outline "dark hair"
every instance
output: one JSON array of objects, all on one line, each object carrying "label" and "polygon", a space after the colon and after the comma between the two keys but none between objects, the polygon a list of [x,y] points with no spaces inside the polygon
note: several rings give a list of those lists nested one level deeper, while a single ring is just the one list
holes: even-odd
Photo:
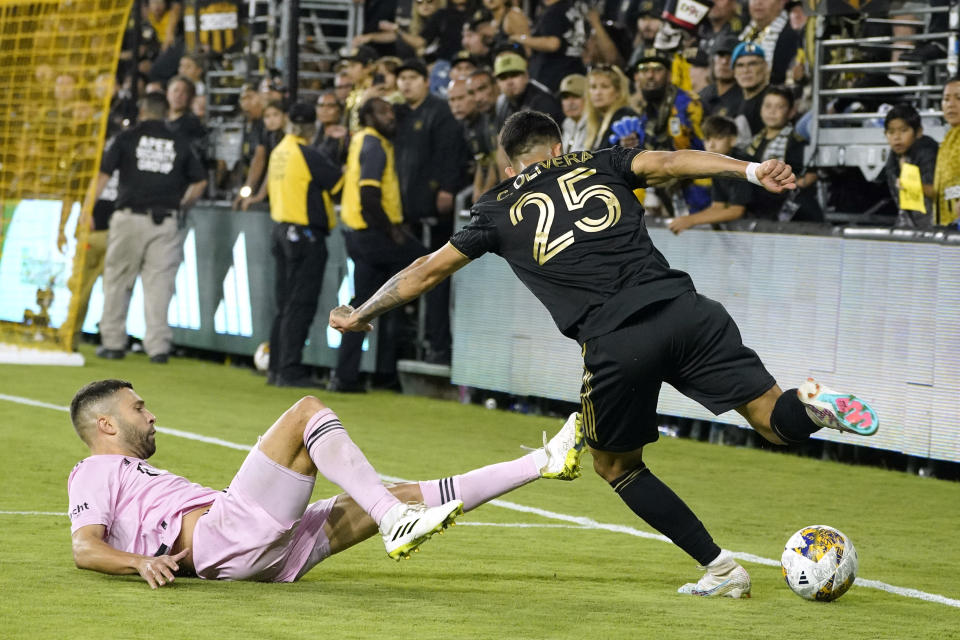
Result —
[{"label": "dark hair", "polygon": [[364,102],[360,107],[358,111],[358,119],[361,125],[366,126],[370,126],[368,122],[369,117],[373,114],[374,106],[379,102],[389,104],[388,102],[378,97],[371,97]]},{"label": "dark hair", "polygon": [[471,78],[483,76],[489,79],[494,83],[495,79],[493,72],[489,67],[485,66],[481,66],[472,72],[468,75],[468,79]]},{"label": "dark hair", "polygon": [[787,102],[788,109],[792,109],[795,103],[795,96],[789,89],[783,86],[776,86],[771,86],[766,89],[764,99],[769,95],[773,95],[781,97]]},{"label": "dark hair", "polygon": [[507,119],[500,133],[500,143],[508,158],[512,160],[528,152],[537,146],[547,144],[551,146],[562,141],[561,131],[556,123],[549,115],[538,111],[529,110],[515,113]]},{"label": "dark hair", "polygon": [[889,128],[893,119],[898,119],[902,120],[912,129],[916,132],[922,127],[921,117],[917,110],[912,105],[904,103],[900,103],[892,107],[885,117],[884,122],[884,126],[885,130]]},{"label": "dark hair", "polygon": [[106,379],[89,383],[77,391],[70,404],[70,415],[74,428],[83,440],[87,441],[82,432],[83,426],[79,424],[79,418],[81,413],[90,406],[108,398],[123,388],[133,389],[132,383],[117,379]]},{"label": "dark hair", "polygon": [[276,100],[272,100],[268,101],[264,107],[264,109],[269,108],[273,108],[286,114],[287,110],[286,101],[281,99]]},{"label": "dark hair", "polygon": [[707,118],[703,121],[702,130],[704,139],[708,139],[724,137],[738,137],[738,130],[735,121],[724,116],[714,115]]},{"label": "dark hair", "polygon": [[139,102],[140,109],[151,115],[161,119],[165,118],[169,109],[169,104],[165,95],[158,91],[153,91],[144,95]]}]

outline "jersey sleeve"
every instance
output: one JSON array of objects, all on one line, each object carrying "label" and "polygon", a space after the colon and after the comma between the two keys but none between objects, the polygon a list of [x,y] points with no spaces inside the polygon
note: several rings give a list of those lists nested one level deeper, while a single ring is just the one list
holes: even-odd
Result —
[{"label": "jersey sleeve", "polygon": [[123,138],[121,134],[108,141],[102,157],[101,164],[99,172],[112,175],[115,170],[119,168],[120,162],[120,153],[121,141]]},{"label": "jersey sleeve", "polygon": [[69,514],[71,524],[71,534],[82,527],[90,525],[104,525],[109,530],[113,522],[113,507],[110,488],[111,483],[107,475],[107,469],[93,461],[88,460],[77,463],[68,480]]},{"label": "jersey sleeve", "polygon": [[478,212],[475,207],[470,223],[454,234],[450,239],[450,244],[470,260],[474,260],[489,252],[498,253],[499,247],[499,240],[495,224],[485,214]]},{"label": "jersey sleeve", "polygon": [[359,157],[360,171],[359,187],[365,186],[380,187],[382,178],[386,165],[387,157],[382,145],[378,139],[372,135],[368,135],[364,138]]},{"label": "jersey sleeve", "polygon": [[633,159],[640,153],[645,152],[641,149],[637,148],[627,148],[616,146],[608,149],[607,157],[610,164],[610,169],[614,175],[621,176],[632,188],[646,188],[646,182],[643,176],[639,176],[633,172],[632,167]]}]

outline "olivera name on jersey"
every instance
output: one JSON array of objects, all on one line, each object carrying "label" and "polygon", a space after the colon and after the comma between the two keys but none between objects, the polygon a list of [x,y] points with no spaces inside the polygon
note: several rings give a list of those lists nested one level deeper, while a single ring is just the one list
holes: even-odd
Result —
[{"label": "olivera name on jersey", "polygon": [[[539,176],[543,171],[555,168],[567,167],[588,161],[594,157],[589,151],[582,151],[580,152],[570,153],[554,157],[547,160],[538,162],[532,166],[530,171],[518,174],[512,185],[513,190],[519,189],[525,184],[531,182]],[[508,197],[511,191],[510,189],[504,189],[496,195],[498,201]]]}]

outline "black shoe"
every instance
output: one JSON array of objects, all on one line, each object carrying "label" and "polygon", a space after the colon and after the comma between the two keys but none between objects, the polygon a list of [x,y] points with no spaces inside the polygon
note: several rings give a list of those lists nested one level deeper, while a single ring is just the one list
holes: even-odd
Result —
[{"label": "black shoe", "polygon": [[367,388],[359,381],[348,383],[338,379],[334,378],[327,383],[326,390],[328,391],[340,393],[365,393]]},{"label": "black shoe", "polygon": [[101,346],[96,351],[96,356],[101,358],[115,360],[123,359],[125,356],[125,351],[123,350],[108,349],[108,348]]},{"label": "black shoe", "polygon": [[[276,381],[277,377],[275,373],[269,370],[266,374],[266,381],[268,385],[276,385]],[[259,374],[261,372],[255,372]]]},{"label": "black shoe", "polygon": [[451,365],[451,355],[449,350],[435,350],[428,348],[424,355],[424,361],[430,364],[447,365]]},{"label": "black shoe", "polygon": [[156,354],[150,357],[150,362],[156,364],[167,364],[169,359],[169,354],[164,353],[160,354]]},{"label": "black shoe", "polygon": [[397,392],[402,392],[402,386],[399,377],[395,374],[373,374],[370,385],[371,390],[381,390]]}]

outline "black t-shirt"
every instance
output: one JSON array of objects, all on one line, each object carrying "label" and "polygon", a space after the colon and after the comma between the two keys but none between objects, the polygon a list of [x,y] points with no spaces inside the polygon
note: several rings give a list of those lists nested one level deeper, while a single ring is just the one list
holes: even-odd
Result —
[{"label": "black t-shirt", "polygon": [[[933,184],[937,156],[939,148],[938,143],[929,136],[923,135],[915,140],[915,141],[902,157],[905,162],[918,166],[920,171],[922,184]],[[890,194],[899,209],[900,192],[897,184],[900,176],[901,169],[899,156],[891,151],[885,164],[881,175],[886,181]],[[926,213],[932,213],[932,201],[928,198],[924,198]]]},{"label": "black t-shirt", "polygon": [[437,59],[452,60],[456,53],[462,49],[462,37],[463,27],[470,17],[471,11],[459,11],[453,6],[438,10],[426,21],[420,34],[427,44],[425,54]]},{"label": "black t-shirt", "polygon": [[530,32],[533,37],[555,36],[561,40],[560,48],[553,52],[532,51],[529,62],[529,74],[548,88],[552,93],[556,93],[563,78],[571,74],[582,74],[585,70],[582,59],[583,48],[586,38],[583,18],[578,9],[568,0],[564,0],[545,8]]},{"label": "black t-shirt", "polygon": [[496,125],[498,132],[509,116],[522,110],[536,110],[548,114],[560,126],[564,118],[560,103],[541,83],[531,79],[523,93],[515,100],[508,99],[506,95],[502,94],[498,97],[496,107]]},{"label": "black t-shirt", "polygon": [[141,211],[154,207],[173,209],[179,208],[181,199],[189,184],[204,180],[206,176],[203,166],[191,147],[190,139],[172,132],[162,120],[146,120],[132,128],[120,132],[105,152],[100,169],[102,173],[110,174],[119,168],[118,194],[116,204],[117,209],[128,208]]},{"label": "black t-shirt", "polygon": [[545,305],[562,334],[581,342],[613,331],[638,310],[660,300],[672,299],[695,288],[687,273],[672,269],[650,239],[644,221],[644,211],[633,190],[644,186],[644,180],[632,173],[631,162],[640,150],[615,147],[598,151],[572,153],[534,164],[517,177],[504,181],[482,196],[472,209],[473,220],[449,240],[453,246],[471,260],[491,251],[504,258],[524,285]]},{"label": "black t-shirt", "polygon": [[710,84],[705,87],[699,92],[704,117],[713,116],[722,116],[734,119],[739,112],[743,101],[743,94],[742,90],[738,85],[734,85],[723,94],[719,95],[715,84]]},{"label": "black t-shirt", "polygon": [[[797,221],[818,222],[823,220],[823,213],[814,196],[814,188],[809,188],[792,192],[772,193],[759,186],[751,185],[751,199],[747,209],[747,218],[777,220],[788,198],[794,200],[799,209],[793,215],[792,220]],[[783,160],[790,165],[796,176],[804,176],[804,154],[805,140],[793,132],[787,140]],[[772,140],[767,140],[762,132],[755,137],[746,153],[748,161],[762,162],[764,152]]]},{"label": "black t-shirt", "polygon": [[747,121],[752,135],[756,135],[763,130],[765,126],[762,121],[761,112],[762,103],[766,94],[766,88],[751,98],[742,98],[738,112],[729,116],[734,118],[738,115],[743,115]]}]

